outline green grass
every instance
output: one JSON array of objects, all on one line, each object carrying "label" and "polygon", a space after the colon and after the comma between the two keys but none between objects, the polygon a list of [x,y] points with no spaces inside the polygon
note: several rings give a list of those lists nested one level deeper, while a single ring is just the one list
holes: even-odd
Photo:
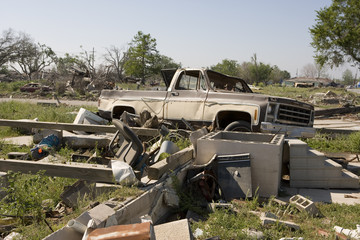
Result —
[{"label": "green grass", "polygon": [[29,82],[27,81],[15,81],[10,83],[2,82],[0,84],[0,94],[5,94],[3,95],[10,94],[11,94],[15,92],[20,92],[20,87],[21,87],[27,83]]},{"label": "green grass", "polygon": [[18,102],[19,101],[9,101],[0,103],[0,119],[12,119],[16,120],[21,119],[33,119],[38,118],[39,121],[54,122],[58,122],[69,123],[74,120],[76,115],[70,113],[74,111],[78,111],[80,107],[70,106],[66,106],[60,105],[59,107],[51,106],[44,106],[35,104]]},{"label": "green grass", "polygon": [[[190,226],[193,232],[198,228],[203,230],[204,234],[197,239],[206,239],[214,236],[218,236],[222,239],[250,239],[243,231],[243,229],[250,229],[260,231],[264,234],[264,239],[279,239],[283,237],[302,237],[305,239],[335,239],[335,235],[333,228],[335,225],[350,229],[356,229],[356,225],[360,220],[360,208],[359,204],[355,205],[328,204],[322,203],[316,204],[322,216],[318,217],[313,217],[290,206],[287,212],[284,213],[285,207],[280,208],[276,205],[272,205],[265,202],[259,205],[256,210],[261,212],[265,212],[269,211],[275,214],[276,213],[281,220],[294,222],[300,226],[300,230],[295,231],[283,226],[278,225],[262,226],[260,218],[249,211],[253,210],[253,200],[247,201],[232,201],[233,209],[218,209],[206,216],[206,220],[194,223]],[[330,235],[327,237],[321,237],[318,231],[321,229],[325,230]]]},{"label": "green grass", "polygon": [[342,152],[353,153],[357,154],[360,153],[360,134],[359,132],[355,132],[348,135],[338,135],[335,137],[331,137],[330,135],[324,134],[318,134],[313,138],[303,139],[310,147],[319,151],[324,152]]},{"label": "green grass", "polygon": [[[0,119],[10,119],[14,120],[27,119],[33,119],[37,118],[38,121],[51,122],[72,123],[75,119],[76,115],[81,106],[71,106],[61,105],[57,107],[53,106],[46,106],[34,104],[15,101],[10,101],[6,102],[0,102]],[[0,126],[0,138],[18,136],[23,135],[19,129]],[[94,107],[85,106],[85,108],[91,111],[96,111],[98,110]]]}]

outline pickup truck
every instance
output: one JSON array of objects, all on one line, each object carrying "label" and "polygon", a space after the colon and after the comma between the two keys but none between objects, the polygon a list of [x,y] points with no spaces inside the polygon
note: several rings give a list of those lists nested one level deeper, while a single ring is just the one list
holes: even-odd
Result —
[{"label": "pickup truck", "polygon": [[313,137],[315,132],[313,128],[314,116],[314,109],[312,105],[287,98],[277,97],[253,93],[245,81],[239,78],[226,75],[207,69],[166,69],[161,72],[166,87],[153,90],[102,90],[98,103],[99,115],[106,119],[119,118],[124,111],[135,114],[146,110],[155,115],[160,119],[169,120],[179,123],[184,119],[196,127],[212,125],[217,130],[238,131],[275,132],[282,132],[292,137]]}]

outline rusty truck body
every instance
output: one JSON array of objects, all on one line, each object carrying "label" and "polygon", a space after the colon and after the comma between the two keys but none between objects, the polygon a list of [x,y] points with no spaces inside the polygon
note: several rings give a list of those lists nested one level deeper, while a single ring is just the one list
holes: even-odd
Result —
[{"label": "rusty truck body", "polygon": [[146,110],[159,118],[180,123],[182,118],[196,126],[206,126],[213,125],[216,129],[227,130],[274,132],[283,132],[295,137],[312,137],[315,132],[313,128],[314,116],[314,109],[312,105],[288,98],[277,97],[253,93],[245,81],[239,78],[226,75],[207,69],[166,69],[161,72],[166,86],[164,89],[150,90],[103,90],[100,95],[98,108],[100,116],[110,120],[114,118],[119,118],[124,111],[135,114]]}]

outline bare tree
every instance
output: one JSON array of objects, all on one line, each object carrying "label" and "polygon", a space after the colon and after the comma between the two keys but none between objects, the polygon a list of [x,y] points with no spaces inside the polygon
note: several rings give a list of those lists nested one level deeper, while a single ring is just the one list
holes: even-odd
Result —
[{"label": "bare tree", "polygon": [[96,74],[95,61],[95,52],[94,47],[90,53],[81,46],[79,47],[84,51],[80,53],[82,58],[82,61],[84,64],[85,65],[80,67],[85,67],[89,74],[91,79],[95,78]]},{"label": "bare tree", "polygon": [[107,50],[107,52],[104,56],[105,61],[110,68],[109,70],[115,71],[117,80],[121,82],[123,78],[124,66],[127,59],[127,52],[122,49],[120,49],[115,46],[111,46],[109,49],[105,49]]},{"label": "bare tree", "polygon": [[314,64],[309,63],[304,66],[301,71],[301,75],[304,77],[311,78],[316,78],[327,77],[326,72],[327,72],[327,68],[325,66],[321,66],[321,65],[316,63]]}]

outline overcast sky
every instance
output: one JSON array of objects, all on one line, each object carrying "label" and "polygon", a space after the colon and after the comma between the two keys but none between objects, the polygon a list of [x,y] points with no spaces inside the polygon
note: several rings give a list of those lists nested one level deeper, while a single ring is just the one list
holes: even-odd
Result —
[{"label": "overcast sky", "polygon": [[[231,0],[216,1],[210,0],[181,1],[165,0],[101,0],[0,0],[1,5],[0,24],[0,32],[10,28],[30,34],[34,40],[50,47],[60,56],[66,53],[77,54],[81,51],[80,46],[89,51],[94,48],[97,56],[101,56],[109,46],[125,47],[139,30],[150,35],[157,40],[157,48],[161,54],[168,56],[180,63],[185,67],[207,67],[217,64],[226,58],[240,62],[249,61],[255,52],[259,61],[272,65],[277,65],[280,69],[289,71],[294,78],[306,64],[314,63],[309,28],[315,24],[316,11],[331,4],[331,0]],[[342,72],[347,66],[340,69],[327,71],[330,76],[341,78]]]}]

